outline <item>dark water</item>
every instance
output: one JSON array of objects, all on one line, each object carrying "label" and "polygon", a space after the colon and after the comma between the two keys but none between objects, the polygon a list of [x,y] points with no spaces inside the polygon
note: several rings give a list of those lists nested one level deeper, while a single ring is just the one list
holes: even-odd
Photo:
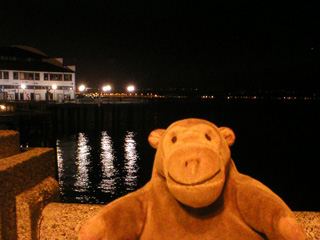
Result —
[{"label": "dark water", "polygon": [[219,126],[227,126],[233,129],[237,137],[235,145],[231,147],[232,156],[239,171],[257,179],[269,187],[275,192],[294,210],[320,211],[320,198],[318,193],[320,188],[320,161],[319,146],[320,124],[319,101],[302,101],[214,100],[200,100],[192,101],[180,101],[162,102],[146,104],[115,104],[102,107],[103,122],[98,124],[94,121],[88,120],[83,124],[70,129],[70,125],[65,126],[60,123],[56,142],[59,174],[62,198],[64,202],[99,203],[107,203],[123,195],[143,186],[150,178],[155,150],[148,145],[147,138],[152,129],[168,127],[172,122],[189,117],[202,118],[210,121]]}]

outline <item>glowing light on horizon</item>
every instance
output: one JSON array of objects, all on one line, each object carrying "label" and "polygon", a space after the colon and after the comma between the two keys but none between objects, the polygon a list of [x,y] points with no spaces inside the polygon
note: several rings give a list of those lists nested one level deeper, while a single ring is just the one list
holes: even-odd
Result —
[{"label": "glowing light on horizon", "polygon": [[131,85],[127,87],[127,89],[129,92],[133,92],[135,89],[136,88],[132,85]]},{"label": "glowing light on horizon", "polygon": [[87,88],[83,85],[82,84],[79,88],[79,92],[80,90],[81,92],[85,90]]},{"label": "glowing light on horizon", "polygon": [[109,91],[111,90],[111,86],[109,85],[105,86],[104,85],[103,90],[104,92]]}]

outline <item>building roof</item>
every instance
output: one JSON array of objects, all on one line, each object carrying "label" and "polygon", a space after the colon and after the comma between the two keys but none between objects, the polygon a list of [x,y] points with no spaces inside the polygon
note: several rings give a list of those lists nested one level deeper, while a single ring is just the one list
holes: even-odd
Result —
[{"label": "building roof", "polygon": [[49,62],[50,58],[45,54],[39,50],[26,46],[14,46],[8,47],[4,46],[0,46],[0,70],[8,70],[27,71],[31,71],[54,72],[68,72],[72,73],[76,72],[67,67],[61,66],[56,65]]},{"label": "building roof", "polygon": [[47,62],[37,62],[17,61],[1,61],[0,59],[0,70],[8,70],[27,71],[33,71],[52,72],[66,72],[73,73],[74,71],[64,67],[60,67],[56,65],[51,64]]},{"label": "building roof", "polygon": [[39,50],[30,47],[24,46],[0,46],[0,56],[12,57],[23,58],[30,58],[39,59],[48,58],[48,56],[43,53]]}]

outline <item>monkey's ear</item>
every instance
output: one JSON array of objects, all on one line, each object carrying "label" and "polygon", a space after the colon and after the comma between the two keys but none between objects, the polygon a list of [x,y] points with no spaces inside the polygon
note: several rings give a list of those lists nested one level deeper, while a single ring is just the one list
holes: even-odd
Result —
[{"label": "monkey's ear", "polygon": [[235,141],[236,137],[234,133],[230,128],[226,127],[220,127],[219,129],[222,135],[226,141],[229,147],[233,145]]},{"label": "monkey's ear", "polygon": [[159,143],[162,136],[165,131],[165,129],[157,129],[155,130],[154,130],[149,134],[148,141],[151,146],[156,149],[158,148]]}]

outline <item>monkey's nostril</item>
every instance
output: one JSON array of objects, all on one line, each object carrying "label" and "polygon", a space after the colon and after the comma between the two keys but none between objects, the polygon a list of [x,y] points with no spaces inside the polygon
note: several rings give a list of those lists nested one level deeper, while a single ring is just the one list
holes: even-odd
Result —
[{"label": "monkey's nostril", "polygon": [[188,165],[191,164],[190,167],[193,166],[201,165],[200,164],[200,159],[194,159],[186,161],[185,162],[185,167],[186,167],[190,166]]}]

